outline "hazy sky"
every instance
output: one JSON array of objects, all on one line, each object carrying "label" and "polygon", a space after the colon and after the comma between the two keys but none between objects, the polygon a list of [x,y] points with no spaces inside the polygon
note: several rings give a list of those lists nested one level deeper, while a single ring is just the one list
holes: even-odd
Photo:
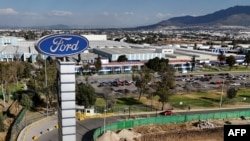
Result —
[{"label": "hazy sky", "polygon": [[99,27],[105,28],[110,27],[130,27],[153,24],[163,20],[166,20],[172,17],[182,16],[186,15],[197,16],[203,15],[238,5],[246,5],[250,6],[250,0],[0,0],[0,25],[28,26],[61,24],[70,25],[81,25],[81,26],[94,28]]}]

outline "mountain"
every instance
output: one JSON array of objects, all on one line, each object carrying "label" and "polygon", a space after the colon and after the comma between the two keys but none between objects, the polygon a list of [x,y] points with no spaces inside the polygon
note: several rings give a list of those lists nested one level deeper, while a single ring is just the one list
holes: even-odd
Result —
[{"label": "mountain", "polygon": [[55,24],[57,25],[53,25],[41,26],[32,26],[28,28],[41,29],[66,29],[64,30],[69,29],[71,29],[71,27],[67,25],[59,24]]},{"label": "mountain", "polygon": [[137,27],[137,29],[151,29],[164,28],[170,26],[182,26],[180,27],[189,26],[237,26],[250,26],[250,6],[235,6],[227,9],[217,11],[213,13],[201,16],[188,16],[176,17],[168,19],[152,25]]}]

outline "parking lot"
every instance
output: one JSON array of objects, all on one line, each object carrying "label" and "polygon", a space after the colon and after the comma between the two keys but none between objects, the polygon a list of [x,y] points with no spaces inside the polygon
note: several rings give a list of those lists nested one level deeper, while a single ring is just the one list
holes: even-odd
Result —
[{"label": "parking lot", "polygon": [[[250,75],[246,72],[233,72],[229,73],[220,73],[186,74],[176,74],[175,77],[176,83],[175,91],[176,93],[180,92],[195,91],[205,91],[217,89],[233,87],[237,88],[242,87],[250,87]],[[102,94],[103,92],[104,87],[111,87],[112,91],[112,95],[117,96],[124,96],[130,94],[134,95],[138,94],[137,89],[135,85],[135,82],[132,81],[132,77],[131,74],[124,74],[120,75],[106,75],[92,76],[88,78],[89,83],[95,88],[97,94]],[[80,82],[86,83],[85,81],[85,77],[81,77],[77,78],[77,83],[82,83]],[[153,80],[160,81],[160,78],[156,76],[157,77]],[[149,82],[149,86],[150,88],[150,84]]]},{"label": "parking lot", "polygon": [[193,91],[197,90],[202,91],[217,89],[221,89],[223,87],[227,88],[228,87],[233,87],[237,88],[242,87],[250,87],[250,83],[249,74],[245,73],[203,73],[205,74],[189,75],[191,74],[180,75],[182,74],[178,75],[175,76],[176,80],[176,89],[180,91]]}]

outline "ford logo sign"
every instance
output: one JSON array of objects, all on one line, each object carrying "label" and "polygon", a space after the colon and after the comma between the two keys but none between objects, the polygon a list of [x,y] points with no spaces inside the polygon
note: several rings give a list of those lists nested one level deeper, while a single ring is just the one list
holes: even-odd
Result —
[{"label": "ford logo sign", "polygon": [[78,54],[83,51],[89,46],[89,42],[88,41],[85,37],[77,35],[65,34],[52,34],[54,35],[49,35],[42,38],[38,40],[35,46],[36,49],[39,53],[51,56],[56,56],[60,57],[74,55],[74,54]]}]

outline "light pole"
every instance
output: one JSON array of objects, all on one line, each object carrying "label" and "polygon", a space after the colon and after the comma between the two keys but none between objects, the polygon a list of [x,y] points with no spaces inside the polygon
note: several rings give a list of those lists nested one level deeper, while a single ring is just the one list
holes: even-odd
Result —
[{"label": "light pole", "polygon": [[222,106],[222,98],[224,87],[224,78],[223,81],[221,94],[220,101],[220,109]]},{"label": "light pole", "polygon": [[106,126],[106,109],[104,109],[104,128],[103,133],[105,133],[105,132],[106,128],[105,130]]},{"label": "light pole", "polygon": [[47,80],[47,75],[46,62],[46,56],[45,58],[45,81],[46,95],[46,115],[48,118],[48,93]]}]

